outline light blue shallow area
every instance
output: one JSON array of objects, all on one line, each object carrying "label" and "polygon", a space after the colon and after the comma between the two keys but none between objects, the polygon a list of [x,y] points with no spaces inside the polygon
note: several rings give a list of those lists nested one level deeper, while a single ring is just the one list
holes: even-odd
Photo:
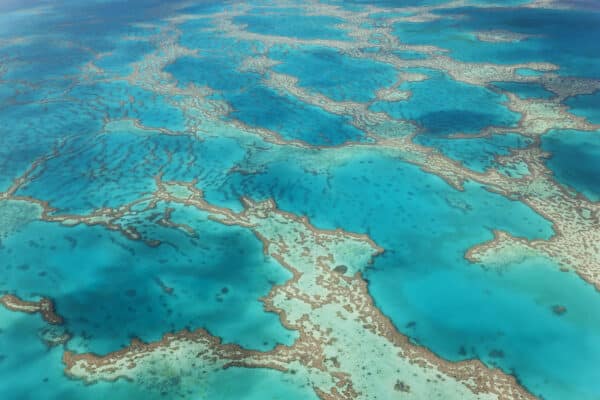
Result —
[{"label": "light blue shallow area", "polygon": [[0,47],[0,59],[8,59],[8,71],[3,75],[3,79],[26,80],[32,82],[41,82],[51,79],[57,79],[68,75],[75,76],[79,72],[79,68],[89,59],[89,53],[83,49],[76,47],[75,48],[66,43],[58,41],[57,38],[46,40],[40,38],[36,38],[27,41],[23,44],[19,44],[4,46]]},{"label": "light blue shallow area", "polygon": [[442,72],[425,69],[414,69],[414,71],[427,74],[429,79],[423,81],[403,83],[399,88],[403,90],[410,90],[412,94],[408,101],[390,102],[379,101],[372,104],[371,110],[385,112],[396,118],[414,120],[419,123],[427,134],[440,135],[445,135],[453,133],[476,133],[488,126],[513,126],[517,124],[519,118],[519,114],[512,112],[501,103],[506,100],[504,96],[495,93],[488,89],[455,81]]},{"label": "light blue shallow area", "polygon": [[[399,266],[391,273],[392,266],[384,261],[377,265],[385,270],[371,274],[371,290],[383,311],[391,314],[401,330],[409,333],[417,342],[430,348],[445,358],[453,360],[469,358],[479,358],[489,365],[499,366],[508,372],[514,372],[521,383],[533,393],[547,399],[564,399],[568,398],[595,399],[600,388],[594,366],[600,358],[600,334],[598,320],[600,309],[597,292],[578,277],[559,272],[558,267],[548,260],[530,258],[507,268],[488,272],[483,276],[477,272],[478,266],[455,265],[459,268],[472,268],[458,278],[452,268],[427,267],[418,269]],[[556,305],[565,306],[568,311],[561,316],[554,314],[551,308]],[[568,364],[574,368],[560,368]]]},{"label": "light blue shallow area", "polygon": [[[0,307],[0,376],[11,378],[0,380],[0,398],[6,399],[23,400],[38,398],[57,400],[90,398],[124,400],[138,399],[155,400],[163,399],[168,396],[184,399],[196,399],[201,398],[231,400],[245,399],[254,400],[294,400],[317,399],[311,386],[301,383],[278,371],[273,370],[230,368],[223,370],[206,369],[204,373],[195,372],[200,376],[191,386],[177,385],[173,387],[165,387],[163,391],[150,391],[121,379],[115,382],[102,382],[91,385],[86,385],[80,381],[65,378],[61,367],[62,363],[63,348],[59,347],[48,348],[38,337],[47,326],[39,316],[15,313]],[[177,366],[172,366],[170,372],[177,370]]]},{"label": "light blue shallow area", "polygon": [[40,338],[41,333],[47,328],[47,324],[37,315],[30,315],[11,312],[2,307],[0,311],[0,375],[11,379],[0,379],[0,397],[5,399],[25,400],[35,398],[53,399],[104,398],[108,397],[118,399],[147,398],[148,394],[138,388],[123,381],[109,384],[103,383],[92,386],[87,386],[79,381],[67,379],[64,375],[61,367],[63,350],[61,346],[49,348],[44,344]]},{"label": "light blue shallow area", "polygon": [[241,93],[249,87],[255,86],[260,83],[260,76],[252,73],[240,73],[236,62],[228,57],[220,56],[205,55],[200,57],[181,57],[173,63],[166,67],[166,71],[172,74],[175,78],[180,86],[185,86],[192,83],[198,86],[206,86],[217,91],[220,96],[225,98],[233,93]]},{"label": "light blue shallow area", "polygon": [[554,130],[542,137],[542,148],[552,154],[547,161],[547,165],[553,172],[557,181],[583,194],[593,201],[600,201],[600,170],[599,166],[600,152],[600,131],[589,132],[569,130]]},{"label": "light blue shallow area", "polygon": [[300,86],[322,94],[338,101],[348,100],[362,102],[366,102],[374,99],[376,89],[392,85],[396,79],[396,72],[392,66],[366,59],[359,59],[344,55],[335,50],[322,47],[301,47],[301,48],[284,51],[270,51],[269,56],[274,59],[283,62],[273,68],[275,71],[298,77]]},{"label": "light blue shallow area", "polygon": [[81,111],[90,113],[99,119],[104,118],[110,120],[126,118],[136,119],[145,127],[155,128],[168,127],[171,131],[178,132],[185,130],[185,122],[181,109],[169,104],[165,96],[158,95],[149,90],[127,84],[125,81],[114,81],[106,83],[97,83],[86,85],[78,85],[67,93],[79,100],[85,108]]},{"label": "light blue shallow area", "polygon": [[496,156],[508,155],[512,149],[525,147],[531,143],[531,140],[517,134],[510,134],[494,135],[488,137],[476,138],[450,138],[438,137],[427,135],[419,135],[414,138],[415,142],[430,147],[434,147],[448,157],[460,162],[469,168],[479,172],[483,172],[493,166],[498,168],[498,164],[495,160]]}]

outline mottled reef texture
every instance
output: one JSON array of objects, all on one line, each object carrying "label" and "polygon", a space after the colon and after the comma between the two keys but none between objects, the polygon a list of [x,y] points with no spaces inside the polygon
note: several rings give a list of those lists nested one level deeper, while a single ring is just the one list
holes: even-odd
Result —
[{"label": "mottled reef texture", "polygon": [[[540,62],[509,65],[464,62],[451,58],[446,50],[432,46],[404,44],[392,31],[395,22],[417,22],[445,18],[435,10],[469,5],[465,0],[437,6],[393,9],[370,6],[359,12],[311,1],[298,6],[307,14],[338,17],[351,40],[303,39],[255,33],[235,23],[235,17],[247,14],[249,6],[237,5],[228,11],[205,15],[181,14],[155,26],[157,33],[147,39],[156,50],[133,64],[132,74],[110,79],[95,63],[106,55],[97,54],[85,67],[79,80],[86,83],[120,80],[166,97],[169,104],[184,112],[185,129],[149,128],[134,118],[106,121],[101,134],[110,134],[123,128],[148,135],[188,135],[202,141],[207,136],[229,137],[246,144],[258,138],[270,145],[270,160],[302,157],[339,164],[366,148],[416,165],[462,191],[466,181],[475,181],[491,191],[526,204],[553,223],[554,235],[548,240],[529,241],[495,230],[493,240],[470,249],[464,257],[490,266],[500,265],[527,254],[546,255],[600,289],[600,205],[559,184],[544,162],[549,155],[540,149],[540,138],[551,129],[575,129],[592,133],[600,127],[571,113],[564,101],[572,96],[600,91],[600,81],[558,75],[556,65]],[[100,208],[84,214],[63,213],[45,200],[25,196],[19,192],[43,172],[46,163],[60,155],[68,142],[61,140],[49,154],[38,159],[0,195],[0,207],[10,207],[11,213],[0,228],[0,239],[24,222],[37,219],[67,226],[98,225],[154,247],[162,243],[140,231],[131,217],[144,218],[144,213],[165,206],[156,224],[196,236],[191,226],[171,221],[172,204],[208,212],[213,220],[250,229],[263,243],[265,255],[273,257],[294,276],[289,281],[274,287],[262,301],[268,311],[276,313],[286,327],[300,334],[293,346],[279,346],[268,352],[251,351],[222,342],[204,329],[166,334],[161,341],[146,344],[135,339],[129,347],[106,355],[64,353],[65,373],[89,383],[124,378],[159,391],[170,388],[166,368],[177,368],[182,380],[201,380],[198,370],[239,367],[272,369],[305,375],[321,399],[380,398],[436,398],[525,399],[534,398],[513,377],[475,361],[452,363],[441,359],[401,334],[373,303],[361,272],[383,250],[365,235],[317,229],[305,218],[280,211],[273,200],[257,202],[244,197],[242,213],[206,202],[197,182],[163,181],[161,174],[138,200],[116,207]],[[476,172],[432,149],[415,143],[413,139],[423,131],[414,121],[396,119],[385,113],[372,111],[369,103],[335,100],[302,87],[296,77],[272,71],[277,62],[269,57],[269,48],[275,45],[313,45],[329,47],[352,57],[382,62],[398,69],[397,81],[389,87],[377,88],[376,99],[395,102],[410,101],[411,91],[398,89],[402,83],[429,79],[421,73],[399,72],[405,68],[425,68],[442,71],[457,81],[488,88],[506,96],[505,107],[521,115],[516,127],[488,127],[471,136],[455,131],[453,138],[473,138],[515,132],[532,139],[532,145],[495,158],[500,167]],[[182,87],[164,68],[182,57],[199,57],[201,52],[179,44],[182,22],[209,18],[214,35],[262,43],[265,49],[243,61],[238,69],[260,74],[264,86],[337,115],[345,116],[371,140],[363,143],[347,143],[334,147],[313,146],[300,140],[288,140],[276,131],[248,125],[231,117],[233,110],[213,89],[192,84]],[[50,324],[62,323],[48,298],[32,303],[7,294],[0,301],[9,310],[39,314]],[[538,83],[555,95],[547,99],[524,99],[491,85],[497,81]],[[529,37],[502,30],[473,33],[480,41],[512,43]],[[257,154],[255,159],[232,168],[231,173],[256,173],[263,167]],[[406,60],[394,54],[395,49],[421,53],[424,58]],[[556,1],[539,0],[526,7],[560,8]],[[379,21],[374,27],[371,15],[397,15]],[[518,69],[534,69],[539,75],[519,75]],[[558,306],[553,311],[559,315],[567,310]],[[315,164],[315,172],[328,168]]]},{"label": "mottled reef texture", "polygon": [[323,399],[363,398],[368,399],[397,397],[419,399],[436,397],[451,398],[527,399],[534,397],[518,385],[514,378],[496,369],[490,369],[478,361],[447,362],[401,335],[373,303],[360,271],[384,250],[367,237],[338,230],[320,230],[311,225],[309,220],[278,210],[272,199],[258,203],[243,197],[244,211],[238,213],[208,203],[194,183],[166,182],[157,177],[157,189],[151,201],[185,205],[209,212],[210,218],[228,225],[236,225],[248,228],[262,241],[265,254],[274,258],[293,275],[292,279],[275,287],[262,300],[267,310],[278,314],[285,327],[299,332],[299,337],[292,346],[279,346],[268,352],[249,351],[234,345],[225,345],[205,330],[185,331],[165,335],[161,341],[150,343],[133,341],[128,348],[103,356],[65,352],[64,359],[67,375],[91,382],[124,378],[150,385],[168,386],[156,372],[157,364],[177,365],[179,369],[193,371],[189,379],[194,379],[194,370],[206,365],[224,368],[233,367],[270,368],[282,371],[296,371],[310,378],[316,392]]},{"label": "mottled reef texture", "polygon": [[37,301],[25,301],[14,295],[10,294],[6,294],[0,297],[0,304],[4,306],[8,310],[30,314],[38,313],[46,323],[50,325],[43,329],[39,333],[40,339],[49,347],[53,346],[64,345],[71,339],[71,334],[63,328],[64,320],[60,315],[56,313],[53,301],[47,298],[42,298]]}]

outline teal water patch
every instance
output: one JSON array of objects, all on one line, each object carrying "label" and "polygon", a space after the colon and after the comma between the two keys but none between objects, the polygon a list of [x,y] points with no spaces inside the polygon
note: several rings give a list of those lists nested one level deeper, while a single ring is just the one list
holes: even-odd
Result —
[{"label": "teal water patch", "polygon": [[154,45],[149,41],[143,41],[144,36],[133,36],[135,33],[132,32],[131,35],[136,38],[135,41],[133,38],[116,40],[117,45],[110,53],[96,61],[95,65],[102,69],[105,73],[114,74],[120,76],[124,76],[133,72],[133,68],[130,64],[140,60],[154,49]]},{"label": "teal water patch", "polygon": [[505,91],[507,91],[517,95],[519,97],[524,99],[537,98],[547,99],[553,97],[555,94],[547,90],[541,85],[536,83],[508,82],[490,82],[495,86]]},{"label": "teal water patch", "polygon": [[161,205],[156,209],[141,213],[128,221],[150,239],[162,241],[160,246],[152,247],[101,227],[76,226],[68,227],[42,222],[33,222],[3,240],[0,255],[3,260],[3,278],[0,284],[0,291],[15,291],[20,297],[28,298],[34,293],[54,298],[58,312],[66,319],[65,328],[75,336],[69,347],[75,350],[103,354],[126,346],[134,336],[146,341],[159,340],[164,333],[202,327],[229,343],[237,343],[248,348],[262,350],[272,349],[277,343],[291,344],[297,334],[282,327],[277,314],[265,312],[259,298],[266,295],[272,286],[291,278],[291,274],[273,260],[264,257],[261,242],[247,229],[226,226],[208,219],[205,213],[173,206],[173,221],[188,225],[199,234],[196,238],[178,230],[157,225],[152,213],[162,214],[165,206]]},{"label": "teal water patch", "polygon": [[568,105],[571,113],[586,118],[590,122],[594,124],[600,124],[600,91],[596,92],[596,93],[588,95],[581,95],[570,98],[566,100],[566,105]]},{"label": "teal water patch", "polygon": [[182,110],[168,103],[167,97],[139,87],[131,85],[124,81],[107,82],[77,85],[68,94],[79,100],[85,108],[81,111],[90,113],[99,119],[112,120],[126,118],[138,119],[143,126],[155,128],[166,128],[178,132],[185,130],[185,122]]},{"label": "teal water patch", "polygon": [[321,39],[348,40],[349,38],[346,32],[336,27],[336,25],[345,22],[341,19],[330,16],[321,16],[297,14],[288,14],[283,10],[280,12],[274,12],[271,14],[263,14],[259,13],[242,15],[234,18],[234,23],[242,25],[247,25],[246,29],[251,32],[262,34],[288,37],[302,39]]},{"label": "teal water patch", "polygon": [[519,148],[523,148],[531,144],[531,140],[520,135],[509,133],[510,134],[495,135],[479,138],[447,138],[424,135],[419,135],[414,138],[415,142],[425,146],[436,148],[446,156],[460,162],[465,166],[475,171],[482,172],[492,167],[496,168],[501,167],[495,162],[495,157],[510,154],[511,149]]},{"label": "teal water patch", "polygon": [[20,399],[41,398],[54,400],[82,398],[95,398],[130,399],[134,398],[155,399],[150,394],[122,380],[108,384],[104,383],[89,386],[80,381],[70,379],[65,376],[61,367],[62,363],[63,348],[59,346],[49,348],[43,342],[42,338],[49,326],[37,315],[31,315],[9,311],[0,306],[0,375],[11,378],[0,380],[0,397],[7,399]]},{"label": "teal water patch", "polygon": [[476,133],[489,126],[515,126],[519,119],[519,114],[512,112],[502,104],[506,98],[485,88],[456,81],[443,73],[426,69],[415,69],[414,71],[427,74],[429,79],[418,82],[406,82],[399,86],[401,90],[409,90],[412,94],[409,101],[393,102],[375,102],[370,109],[374,111],[383,111],[398,119],[414,120],[422,126],[427,134],[440,135],[445,135],[453,133]]},{"label": "teal water patch", "polygon": [[291,96],[280,94],[268,88],[257,87],[241,94],[233,96],[227,99],[234,109],[231,116],[250,125],[263,127],[277,132],[284,138],[290,140],[300,140],[309,144],[326,146],[337,145],[352,141],[365,141],[364,133],[350,124],[350,118],[329,113],[318,107],[304,103]]},{"label": "teal water patch", "polygon": [[191,57],[181,57],[165,68],[165,71],[171,73],[177,81],[180,86],[184,87],[190,83],[200,86],[207,86],[215,90],[219,91],[218,96],[226,99],[228,95],[242,92],[259,84],[262,76],[252,73],[242,73],[238,71],[238,64],[229,57],[207,55],[209,56]]},{"label": "teal water patch", "polygon": [[[520,382],[534,394],[550,400],[559,400],[568,398],[595,399],[600,388],[596,379],[594,366],[600,358],[600,327],[597,322],[600,315],[600,302],[594,289],[575,275],[560,272],[555,264],[547,260],[529,257],[500,270],[481,271],[479,266],[470,266],[463,263],[443,268],[423,265],[417,268],[404,265],[394,265],[392,260],[382,260],[370,276],[370,289],[378,304],[394,321],[401,331],[407,332],[417,342],[428,347],[446,359],[455,360],[479,358],[489,365],[498,366],[509,372],[515,373]],[[555,306],[566,307],[566,313],[559,316],[552,311]],[[454,268],[462,268],[463,272],[456,276]],[[557,368],[558,365],[569,365],[569,368]]]},{"label": "teal water patch", "polygon": [[[7,399],[20,399],[41,398],[53,400],[85,398],[92,399],[110,398],[117,400],[143,399],[152,400],[165,399],[164,392],[149,391],[145,387],[128,382],[123,379],[113,382],[102,382],[91,385],[86,385],[80,381],[67,378],[61,369],[63,352],[63,347],[48,348],[39,338],[48,327],[38,315],[30,315],[12,312],[0,306],[0,375],[12,378],[0,380],[0,397]],[[271,370],[233,368],[206,371],[198,374],[200,378],[190,385],[187,379],[187,385],[177,385],[173,388],[165,388],[171,395],[178,391],[179,398],[192,400],[197,398],[233,400],[242,398],[252,400],[272,399],[277,400],[293,400],[316,399],[313,389],[298,377]],[[176,374],[172,374],[176,383],[180,377]]]},{"label": "teal water patch", "polygon": [[[47,162],[39,180],[33,181],[18,193],[44,199],[63,213],[89,213],[101,207],[117,207],[136,200],[155,189],[154,177],[163,171],[164,179],[186,180],[201,179],[205,188],[218,187],[226,178],[228,169],[243,159],[245,152],[233,139],[219,137],[209,138],[201,142],[188,136],[174,136],[162,135],[152,132],[124,130],[95,136],[74,141],[63,149],[66,154]],[[92,175],[87,171],[102,171]]]},{"label": "teal water patch", "polygon": [[82,134],[86,134],[100,129],[100,121],[83,111],[77,102],[59,102],[43,104],[37,103],[14,105],[10,105],[0,109],[0,118],[3,122],[0,126],[0,191],[6,190],[11,184],[14,179],[24,173],[36,159],[49,154],[52,150],[61,140]]},{"label": "teal water patch", "polygon": [[[252,126],[259,126],[275,131],[287,140],[300,140],[313,145],[337,145],[350,141],[364,141],[364,133],[350,124],[350,118],[332,114],[318,107],[302,102],[290,95],[278,93],[271,89],[262,85],[260,75],[253,73],[240,73],[236,64],[226,57],[220,56],[207,56],[196,58],[186,57],[178,60],[166,69],[177,79],[179,84],[184,86],[191,82],[198,85],[207,85],[218,91],[214,97],[224,100],[232,107],[233,111],[229,116]],[[308,79],[314,86],[322,85],[329,90],[325,80],[312,79]],[[359,92],[361,87],[359,83],[350,93],[354,94]],[[340,89],[341,80],[336,83]],[[308,76],[302,71],[302,77]],[[335,91],[335,87],[330,89]]]},{"label": "teal water patch", "polygon": [[89,52],[82,48],[62,41],[60,37],[28,39],[22,44],[0,47],[0,57],[8,66],[8,70],[2,78],[8,80],[25,80],[40,83],[46,80],[59,79],[70,75],[74,78],[82,66],[92,58]]},{"label": "teal water patch", "polygon": [[299,47],[301,48],[285,51],[269,51],[269,56],[274,59],[283,62],[273,68],[275,71],[298,77],[300,86],[325,95],[337,101],[352,100],[350,101],[366,102],[374,99],[376,90],[380,88],[392,85],[396,79],[395,69],[389,65],[366,59],[359,59],[342,54],[338,51],[324,47]]},{"label": "teal water patch", "polygon": [[578,191],[593,201],[600,201],[600,170],[597,163],[600,158],[600,131],[590,132],[567,130],[553,130],[542,137],[542,149],[552,154],[546,163],[552,171],[559,182]]}]

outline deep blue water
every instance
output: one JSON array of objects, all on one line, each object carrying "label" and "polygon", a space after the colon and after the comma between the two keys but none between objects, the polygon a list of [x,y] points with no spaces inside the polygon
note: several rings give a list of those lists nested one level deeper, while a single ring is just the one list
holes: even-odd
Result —
[{"label": "deep blue water", "polygon": [[426,69],[415,70],[428,76],[427,80],[416,82],[406,82],[401,85],[400,89],[412,91],[412,95],[408,101],[390,102],[379,101],[372,104],[371,110],[385,112],[396,118],[414,120],[420,124],[426,134],[437,135],[445,135],[453,133],[476,133],[488,126],[513,126],[517,123],[519,115],[509,110],[502,104],[504,97],[488,89],[455,81],[443,73]]},{"label": "deep blue water", "polygon": [[591,123],[596,124],[600,124],[600,91],[595,93],[577,96],[571,98],[567,100],[566,104],[570,107],[570,111],[574,114],[586,118]]},{"label": "deep blue water", "polygon": [[551,132],[542,139],[542,148],[551,153],[551,157],[546,163],[561,183],[585,195],[593,201],[600,201],[600,170],[598,166],[598,157],[600,153],[600,137],[598,131],[588,132],[566,130]]}]

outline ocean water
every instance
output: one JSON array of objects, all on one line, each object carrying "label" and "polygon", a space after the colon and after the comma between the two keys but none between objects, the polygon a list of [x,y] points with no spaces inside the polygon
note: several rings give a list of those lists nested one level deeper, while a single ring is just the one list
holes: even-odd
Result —
[{"label": "ocean water", "polygon": [[[215,221],[208,212],[186,205],[152,201],[157,179],[194,182],[209,204],[241,212],[243,195],[258,200],[273,199],[281,210],[310,220],[315,227],[365,234],[386,251],[360,270],[375,304],[392,322],[397,331],[449,362],[476,358],[513,376],[538,398],[596,400],[600,395],[600,297],[594,287],[547,255],[527,254],[495,264],[475,264],[464,258],[469,249],[492,239],[498,229],[523,240],[546,241],[563,232],[558,225],[514,195],[503,196],[487,178],[497,171],[514,180],[535,178],[500,165],[499,160],[527,147],[542,161],[543,173],[594,209],[600,200],[599,90],[587,94],[591,86],[600,88],[598,43],[600,11],[586,2],[565,2],[572,9],[520,7],[528,1],[472,1],[460,9],[446,1],[324,1],[320,3],[257,1],[243,4],[228,2],[104,1],[6,2],[0,5],[0,295],[11,293],[25,300],[52,299],[65,324],[54,328],[72,335],[67,344],[50,347],[43,342],[50,328],[39,315],[16,312],[0,306],[0,399],[102,399],[316,399],[322,382],[312,375],[270,368],[181,368],[166,362],[157,369],[173,382],[158,391],[134,380],[102,381],[89,385],[64,373],[63,351],[103,355],[126,348],[134,337],[152,343],[167,333],[203,328],[224,342],[266,354],[278,345],[295,346],[301,333],[286,328],[278,314],[266,310],[262,298],[294,276],[276,259],[265,254],[263,243],[249,228]],[[443,54],[465,63],[474,72],[489,66],[542,62],[557,64],[559,75],[583,79],[584,92],[561,102],[569,113],[589,122],[582,130],[564,129],[557,121],[537,138],[528,137],[505,92],[527,101],[559,102],[538,80],[543,73],[519,65],[512,80],[489,79],[487,86],[462,83],[440,68],[401,68],[385,62],[385,55],[414,64]],[[377,142],[356,121],[372,126],[408,122],[417,127],[415,136]],[[290,75],[309,98],[270,86],[269,79],[273,73]],[[433,168],[436,160],[450,161],[465,178],[461,188],[450,185],[444,171]],[[392,87],[410,94],[397,102],[377,99],[378,90]],[[478,41],[477,33],[491,31],[518,34],[509,41]],[[326,95],[337,106],[327,108],[309,95]],[[401,81],[406,72],[424,74],[424,81]],[[127,215],[93,220],[108,209],[114,214],[129,208]],[[388,48],[383,33],[397,37],[402,46]],[[480,135],[488,126],[507,130],[502,134]],[[263,68],[245,69],[250,59],[266,62]],[[354,36],[353,28],[374,30],[365,37]],[[527,171],[527,159],[513,160]],[[72,222],[47,221],[62,216]],[[167,214],[174,224],[160,223]],[[439,47],[433,53],[419,45]]]},{"label": "ocean water", "polygon": [[[277,265],[273,260],[264,258],[260,244],[248,230],[228,228],[206,219],[205,215],[183,208],[174,210],[173,221],[183,221],[202,233],[202,237],[189,238],[182,232],[153,227],[144,233],[163,243],[154,249],[141,242],[132,242],[119,233],[108,232],[103,228],[63,227],[48,223],[34,222],[2,243],[3,283],[7,287],[19,287],[18,294],[27,298],[38,292],[54,298],[57,307],[68,321],[68,329],[78,337],[71,343],[79,350],[103,354],[126,346],[132,338],[138,337],[145,341],[159,340],[164,333],[203,327],[223,338],[225,342],[243,344],[247,348],[267,350],[279,343],[291,344],[297,333],[283,329],[276,314],[265,313],[258,299],[267,294],[271,286],[289,279],[291,275]],[[163,285],[172,288],[171,294],[163,290]],[[77,275],[71,270],[77,265]]]},{"label": "ocean water", "polygon": [[[351,125],[349,118],[330,113],[316,106],[304,104],[294,97],[280,94],[273,90],[260,87],[231,98],[231,103],[236,111],[232,112],[232,117],[253,126],[266,128],[281,134],[284,139],[291,140],[299,140],[312,145],[339,145],[347,142],[364,140],[365,133]],[[260,98],[260,102],[255,101]]]},{"label": "ocean water", "polygon": [[600,152],[600,137],[597,132],[586,132],[567,130],[551,132],[542,139],[542,148],[553,155],[546,163],[561,183],[583,194],[593,201],[600,201],[600,188],[598,184],[600,179],[600,172],[597,166],[598,156]]},{"label": "ocean water", "polygon": [[[65,379],[62,369],[55,366],[61,366],[63,349],[59,347],[49,348],[40,341],[38,336],[47,327],[40,318],[10,312],[4,309],[0,309],[2,335],[0,335],[0,345],[2,349],[0,371],[3,376],[9,376],[13,379],[0,381],[0,394],[3,398],[20,399],[39,398],[73,399],[87,397],[124,399],[141,398],[154,400],[165,398],[165,393],[151,392],[122,380],[108,383],[102,382],[90,386],[72,379]],[[270,370],[233,368],[207,372],[197,384],[188,386],[178,397],[203,398],[216,398],[230,400],[242,398],[254,400],[265,399],[279,400],[288,399],[317,399],[311,387],[279,372]],[[23,363],[23,359],[27,359],[28,363]]]},{"label": "ocean water", "polygon": [[285,8],[282,10],[276,10],[272,13],[266,12],[251,13],[241,16],[235,18],[234,21],[240,24],[245,24],[250,32],[261,34],[275,35],[293,38],[308,39],[316,39],[349,40],[346,32],[336,26],[344,21],[341,19],[329,16],[321,16],[307,15],[301,10],[290,10]]},{"label": "ocean water", "polygon": [[505,97],[482,87],[455,81],[445,74],[440,72],[422,68],[407,70],[424,74],[429,78],[423,81],[402,83],[399,88],[403,90],[409,90],[412,94],[409,101],[388,102],[380,101],[374,102],[370,108],[374,111],[383,111],[398,119],[413,120],[420,124],[426,134],[435,135],[447,135],[453,133],[462,133],[471,134],[476,133],[488,126],[515,126],[520,116],[506,108],[503,104]]},{"label": "ocean water", "polygon": [[[448,50],[453,58],[464,61],[506,64],[516,64],[526,62],[550,62],[559,66],[561,75],[599,78],[600,71],[595,43],[600,36],[597,13],[578,9],[568,10],[552,9],[497,7],[490,8],[462,7],[439,10],[435,12],[444,15],[460,15],[460,19],[443,18],[421,23],[403,22],[396,24],[395,33],[404,42],[414,44],[424,44],[435,45]],[[504,31],[525,35],[520,41],[493,43],[476,40],[475,34],[482,31]],[[440,36],[439,31],[445,32]]]},{"label": "ocean water", "polygon": [[[337,51],[321,47],[303,47],[303,48],[280,51],[270,51],[270,57],[282,63],[272,68],[276,71],[299,78],[300,86],[324,95],[338,101],[350,101],[367,102],[373,100],[377,89],[393,85],[396,80],[396,71],[389,65],[366,59],[358,59],[344,55]],[[317,75],[314,71],[320,71]]]},{"label": "ocean water", "polygon": [[570,111],[574,114],[586,118],[590,122],[594,124],[600,124],[600,93],[597,92],[593,94],[582,95],[573,97],[567,100],[566,104],[570,107]]}]

